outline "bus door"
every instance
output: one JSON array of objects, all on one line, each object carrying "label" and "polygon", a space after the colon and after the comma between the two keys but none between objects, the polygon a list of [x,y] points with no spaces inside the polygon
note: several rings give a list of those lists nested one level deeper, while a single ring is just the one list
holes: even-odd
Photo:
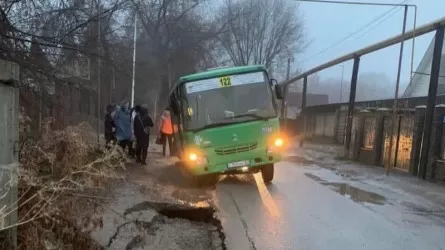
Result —
[{"label": "bus door", "polygon": [[179,158],[182,159],[183,150],[182,137],[181,139],[182,131],[182,125],[183,119],[181,110],[181,106],[182,106],[179,98],[178,97],[178,89],[176,89],[170,96],[170,105],[173,115],[171,116],[173,129],[173,137],[174,141],[173,142],[173,146],[175,151],[175,155]]}]

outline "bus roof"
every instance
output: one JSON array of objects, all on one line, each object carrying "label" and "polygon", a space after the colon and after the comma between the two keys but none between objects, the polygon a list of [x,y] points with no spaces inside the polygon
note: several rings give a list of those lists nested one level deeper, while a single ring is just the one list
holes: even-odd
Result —
[{"label": "bus roof", "polygon": [[247,66],[223,67],[210,69],[209,70],[184,76],[179,78],[179,82],[184,82],[200,80],[202,79],[215,77],[234,74],[245,73],[262,70],[266,70],[266,67],[263,65],[249,65]]}]

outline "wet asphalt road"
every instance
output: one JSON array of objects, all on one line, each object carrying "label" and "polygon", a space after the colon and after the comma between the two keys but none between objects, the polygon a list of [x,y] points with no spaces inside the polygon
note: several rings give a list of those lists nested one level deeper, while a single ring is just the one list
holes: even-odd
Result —
[{"label": "wet asphalt road", "polygon": [[[275,166],[275,178],[272,184],[266,187],[262,181],[261,175],[229,177],[219,182],[216,188],[214,200],[220,211],[221,222],[225,232],[227,249],[340,249],[344,250],[369,249],[445,249],[445,227],[433,223],[429,220],[422,217],[416,217],[413,221],[409,222],[411,215],[402,213],[399,208],[384,201],[385,197],[372,193],[360,193],[359,189],[342,185],[332,185],[325,183],[308,169],[291,162],[281,162]],[[357,199],[357,195],[365,200]]]}]

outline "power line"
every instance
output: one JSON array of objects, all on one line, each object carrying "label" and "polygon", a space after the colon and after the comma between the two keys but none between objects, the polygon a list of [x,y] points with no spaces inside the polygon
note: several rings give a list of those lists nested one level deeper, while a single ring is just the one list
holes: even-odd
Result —
[{"label": "power line", "polygon": [[393,8],[374,19],[370,22],[361,27],[355,31],[349,34],[340,40],[326,47],[315,54],[305,59],[304,61],[313,59],[313,58],[317,57],[322,54],[323,54],[327,51],[332,49],[334,47],[342,43],[348,39],[354,36],[362,31],[385,16],[398,7],[393,7]]},{"label": "power line", "polygon": [[412,4],[407,4],[399,3],[401,4],[389,3],[382,3],[368,2],[348,1],[344,1],[324,0],[295,0],[293,1],[302,2],[307,2],[320,3],[337,4],[356,5],[365,5],[384,6],[390,6],[399,7],[407,5],[408,6],[416,6]]},{"label": "power line", "polygon": [[389,15],[385,18],[383,19],[375,25],[371,27],[371,28],[366,31],[361,35],[357,37],[352,41],[354,41],[358,40],[363,37],[371,31],[382,24],[395,14],[399,11],[401,10],[401,8],[397,8],[392,10],[396,10],[394,12]]},{"label": "power line", "polygon": [[[400,4],[396,5],[394,4],[392,8],[377,17],[370,22],[361,27],[355,31],[349,34],[340,40],[323,49],[315,54],[311,56],[310,56],[303,60],[304,61],[310,60],[330,50],[334,47],[342,43],[348,39],[354,36],[378,21],[396,9],[402,6],[406,6],[402,4],[410,0],[405,0]],[[335,2],[337,1],[332,1],[312,0],[296,0],[299,1],[304,1],[313,2],[311,1],[320,2],[326,2],[328,3]],[[351,4],[354,2],[346,2]],[[377,26],[381,24],[383,22],[380,22]]]}]

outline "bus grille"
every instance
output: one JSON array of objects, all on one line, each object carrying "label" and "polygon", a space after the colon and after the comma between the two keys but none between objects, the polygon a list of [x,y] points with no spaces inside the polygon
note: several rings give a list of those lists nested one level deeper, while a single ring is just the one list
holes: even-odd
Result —
[{"label": "bus grille", "polygon": [[238,153],[245,152],[256,149],[257,147],[257,143],[247,143],[245,144],[241,144],[233,146],[229,146],[215,149],[215,152],[219,155],[226,155]]}]

